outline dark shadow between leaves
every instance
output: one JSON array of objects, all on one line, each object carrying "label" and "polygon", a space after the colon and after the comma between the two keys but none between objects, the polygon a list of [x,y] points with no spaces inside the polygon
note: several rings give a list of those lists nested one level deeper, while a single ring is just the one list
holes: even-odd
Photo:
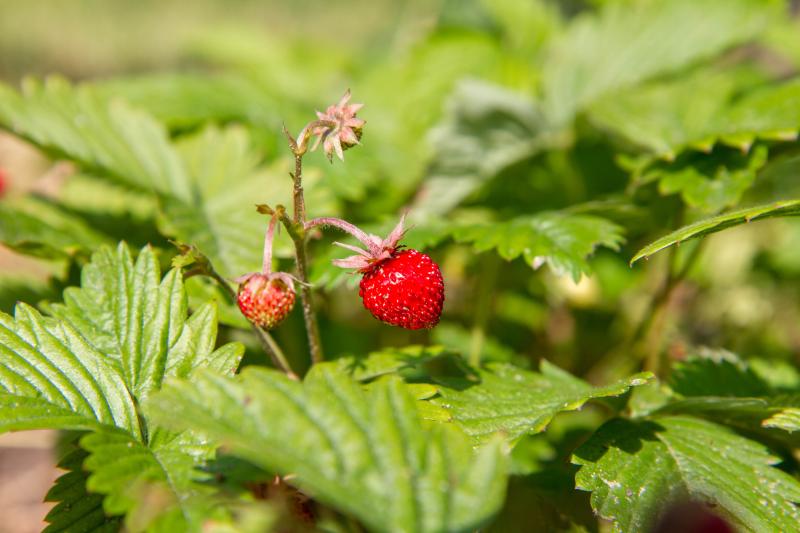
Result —
[{"label": "dark shadow between leaves", "polygon": [[594,436],[576,450],[574,456],[582,461],[589,462],[597,462],[603,457],[609,448],[615,447],[629,454],[634,454],[643,448],[643,441],[658,441],[657,433],[664,430],[663,426],[651,421],[643,421],[639,422],[617,418],[606,423],[596,432]]}]

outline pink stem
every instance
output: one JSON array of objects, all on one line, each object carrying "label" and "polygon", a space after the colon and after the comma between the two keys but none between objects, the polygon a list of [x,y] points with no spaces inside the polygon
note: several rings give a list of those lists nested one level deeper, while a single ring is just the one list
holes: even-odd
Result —
[{"label": "pink stem", "polygon": [[272,251],[275,228],[277,220],[277,214],[272,214],[265,237],[263,254],[262,271],[263,274],[270,274],[271,272]]},{"label": "pink stem", "polygon": [[318,226],[333,226],[353,236],[361,242],[375,255],[380,254],[380,247],[372,240],[368,234],[354,225],[341,219],[330,217],[323,217],[310,220],[305,223],[304,229],[308,230]]}]

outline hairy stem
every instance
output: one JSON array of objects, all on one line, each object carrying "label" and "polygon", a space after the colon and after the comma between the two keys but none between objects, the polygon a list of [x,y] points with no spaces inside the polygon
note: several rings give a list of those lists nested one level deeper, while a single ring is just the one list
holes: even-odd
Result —
[{"label": "hairy stem", "polygon": [[[251,323],[251,327],[254,332],[261,343],[262,347],[276,367],[285,373],[292,379],[298,379],[296,375],[291,368],[285,355],[280,347],[270,333]],[[213,268],[209,267],[206,274],[216,281],[219,286],[223,289],[233,303],[235,303],[237,298],[236,293],[226,280],[219,275]]]},{"label": "hairy stem", "polygon": [[295,241],[298,278],[301,282],[301,294],[302,304],[312,362],[317,363],[324,360],[321,342],[321,338],[314,308],[312,289],[308,283],[307,262],[307,253],[305,239],[301,241]]},{"label": "hairy stem", "polygon": [[267,274],[271,274],[273,243],[275,228],[277,220],[277,216],[274,212],[270,219],[267,231],[266,232],[263,252],[262,273]]},{"label": "hairy stem", "polygon": [[295,169],[291,176],[293,180],[293,201],[294,209],[292,222],[287,226],[288,219],[283,209],[279,216],[292,237],[295,247],[297,272],[300,283],[302,305],[312,363],[317,363],[324,360],[320,334],[313,301],[313,294],[308,281],[308,257],[306,243],[306,233],[304,227],[306,220],[305,204],[302,183],[302,158],[305,150],[299,150],[297,143],[284,126],[284,131],[295,159]]},{"label": "hairy stem", "polygon": [[290,379],[299,380],[298,376],[292,370],[285,355],[270,333],[253,324],[252,327],[264,349],[267,353],[275,366],[285,373]]},{"label": "hairy stem", "polygon": [[304,228],[307,230],[320,226],[333,226],[351,235],[360,241],[371,251],[375,253],[380,253],[379,246],[371,239],[369,235],[359,228],[352,224],[341,219],[330,217],[319,217],[311,220],[305,223]]}]

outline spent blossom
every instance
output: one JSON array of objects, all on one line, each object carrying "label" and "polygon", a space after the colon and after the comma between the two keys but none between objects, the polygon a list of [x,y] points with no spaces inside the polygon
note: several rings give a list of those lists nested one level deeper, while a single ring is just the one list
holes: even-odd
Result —
[{"label": "spent blossom", "polygon": [[358,144],[362,134],[362,129],[365,124],[364,120],[357,117],[356,113],[364,106],[360,103],[348,103],[351,97],[349,88],[336,105],[329,106],[324,112],[316,112],[318,120],[311,123],[302,131],[299,137],[299,144],[304,147],[309,137],[317,137],[311,149],[313,151],[322,143],[325,154],[331,162],[334,152],[343,161],[343,151]]}]

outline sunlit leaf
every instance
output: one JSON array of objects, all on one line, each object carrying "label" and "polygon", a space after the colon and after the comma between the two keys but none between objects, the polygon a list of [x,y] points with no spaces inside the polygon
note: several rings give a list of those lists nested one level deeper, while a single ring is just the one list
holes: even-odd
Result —
[{"label": "sunlit leaf", "polygon": [[761,444],[743,437],[720,425],[691,417],[670,416],[648,421],[630,421],[615,419],[607,423],[586,443],[574,453],[573,462],[581,466],[576,476],[576,488],[592,492],[591,505],[601,517],[614,521],[614,532],[627,532],[651,531],[659,515],[670,506],[690,498],[710,504],[744,531],[792,531],[800,519],[800,483],[790,475],[774,467],[780,460]]},{"label": "sunlit leaf", "polygon": [[591,272],[587,260],[599,245],[616,250],[623,240],[621,228],[608,220],[594,216],[552,212],[517,218],[507,222],[470,225],[456,228],[453,232],[456,241],[471,243],[478,252],[495,249],[503,259],[510,260],[522,256],[526,262],[534,268],[547,264],[559,275],[571,275],[577,282],[583,273]]},{"label": "sunlit leaf", "polygon": [[638,251],[630,261],[631,265],[640,259],[648,257],[672,245],[679,244],[687,240],[700,237],[753,221],[773,217],[797,216],[800,212],[800,200],[784,200],[738,210],[702,220],[679,229],[655,241]]},{"label": "sunlit leaf", "polygon": [[[15,318],[0,313],[0,431],[44,428],[90,430],[80,443],[90,454],[84,464],[91,473],[87,482],[88,491],[107,495],[102,505],[108,515],[124,514],[135,507],[131,488],[158,481],[170,493],[169,508],[180,508],[185,498],[205,490],[195,482],[200,476],[196,469],[214,450],[194,433],[169,433],[143,417],[138,407],[168,377],[191,377],[198,368],[206,367],[230,374],[236,370],[244,348],[234,343],[215,349],[217,328],[214,305],[203,305],[188,317],[180,270],[173,270],[161,279],[159,267],[151,248],[144,248],[135,262],[124,243],[115,251],[103,246],[82,271],[82,286],[65,290],[65,303],[49,306],[53,317],[45,317],[25,304],[17,304]],[[88,518],[62,505],[57,522]],[[66,502],[84,489],[77,487],[59,497]],[[96,517],[96,512],[87,509],[87,516]]]},{"label": "sunlit leaf", "polygon": [[190,427],[206,433],[225,444],[229,451],[271,471],[293,475],[293,482],[319,500],[361,520],[369,528],[378,531],[462,531],[476,528],[500,508],[505,488],[506,460],[496,439],[474,453],[467,438],[452,426],[423,426],[413,397],[398,378],[388,377],[373,384],[367,392],[345,374],[327,365],[316,365],[301,384],[273,371],[251,367],[235,378],[225,378],[205,371],[196,383],[174,382],[153,399],[150,408],[157,420],[178,427]]},{"label": "sunlit leaf", "polygon": [[22,253],[50,259],[61,259],[80,254],[87,256],[98,246],[112,243],[107,236],[91,227],[80,217],[65,210],[50,202],[32,197],[0,203],[0,240],[5,245]]},{"label": "sunlit leaf", "polygon": [[627,87],[661,74],[674,71],[694,62],[711,57],[731,46],[754,38],[775,13],[775,2],[760,2],[756,0],[716,0],[699,3],[691,0],[629,4],[609,2],[598,15],[586,14],[577,17],[554,43],[543,72],[544,109],[549,120],[555,124],[564,124],[589,104],[612,91]]},{"label": "sunlit leaf", "polygon": [[438,379],[441,398],[431,400],[450,412],[455,423],[479,443],[498,431],[508,438],[514,440],[523,435],[542,432],[557,413],[579,409],[588,401],[599,398],[619,396],[627,392],[631,387],[645,384],[653,376],[648,373],[637,374],[604,387],[595,387],[544,361],[539,372],[531,372],[506,364],[491,364],[484,370],[478,370],[476,377]]}]

